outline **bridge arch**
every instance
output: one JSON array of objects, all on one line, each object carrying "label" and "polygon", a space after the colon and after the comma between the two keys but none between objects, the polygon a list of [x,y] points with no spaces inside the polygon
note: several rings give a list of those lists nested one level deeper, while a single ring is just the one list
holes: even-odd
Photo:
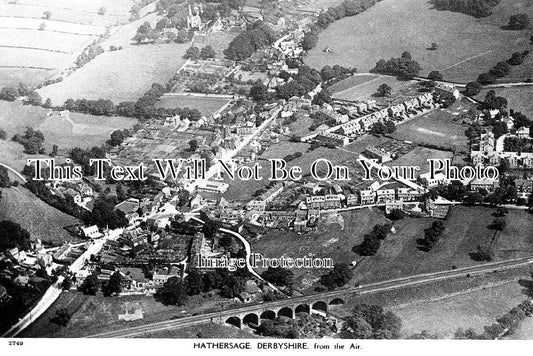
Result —
[{"label": "bridge arch", "polygon": [[326,302],[322,301],[317,301],[312,305],[312,309],[315,310],[319,310],[325,312],[329,311],[328,310],[328,305]]},{"label": "bridge arch", "polygon": [[296,307],[294,313],[296,314],[301,313],[305,313],[310,314],[310,306],[307,304],[301,304],[297,306]]},{"label": "bridge arch", "polygon": [[274,311],[270,310],[266,310],[260,315],[260,319],[267,319],[274,320],[276,317],[276,313]]},{"label": "bridge arch", "polygon": [[336,299],[332,299],[329,303],[330,306],[337,305],[344,305],[345,303],[345,301],[341,298],[334,298]]},{"label": "bridge arch", "polygon": [[245,315],[243,319],[242,320],[242,324],[245,325],[253,324],[257,326],[259,326],[260,322],[260,319],[258,315],[254,313],[250,313],[246,315]]},{"label": "bridge arch", "polygon": [[241,319],[238,317],[232,316],[234,317],[228,317],[230,318],[226,319],[225,324],[229,325],[234,326],[240,329],[241,327],[242,329]]},{"label": "bridge arch", "polygon": [[294,316],[294,314],[292,308],[288,307],[283,307],[285,308],[281,308],[278,312],[278,317],[279,317],[283,316],[288,317],[292,319]]}]

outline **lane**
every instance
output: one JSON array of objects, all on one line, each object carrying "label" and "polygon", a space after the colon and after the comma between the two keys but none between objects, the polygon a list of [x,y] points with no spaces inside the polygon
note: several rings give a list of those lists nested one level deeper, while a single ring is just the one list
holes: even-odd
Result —
[{"label": "lane", "polygon": [[118,330],[95,334],[87,336],[93,338],[118,338],[133,337],[170,329],[174,329],[211,321],[215,318],[232,316],[232,315],[251,312],[255,312],[259,308],[264,309],[288,306],[295,306],[301,303],[307,303],[333,297],[340,297],[349,294],[366,294],[389,290],[436,281],[462,277],[468,274],[473,275],[493,272],[495,270],[501,270],[518,268],[533,263],[533,256],[489,263],[476,266],[462,268],[399,278],[381,282],[377,282],[362,286],[346,288],[333,291],[263,303],[259,303],[226,310],[172,320],[154,323]]}]

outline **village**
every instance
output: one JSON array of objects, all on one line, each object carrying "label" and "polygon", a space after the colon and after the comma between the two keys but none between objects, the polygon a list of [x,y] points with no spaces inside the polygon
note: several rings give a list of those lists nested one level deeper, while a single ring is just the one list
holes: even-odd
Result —
[{"label": "village", "polygon": [[[91,294],[160,296],[170,281],[178,280],[190,286],[196,280],[218,280],[195,294],[222,290],[222,298],[216,300],[221,309],[313,294],[321,286],[320,275],[303,287],[276,284],[248,266],[244,272],[224,271],[198,265],[202,259],[249,257],[254,250],[254,243],[275,233],[295,233],[303,244],[328,226],[326,221],[343,213],[362,214],[372,211],[390,223],[405,217],[444,221],[454,206],[489,206],[523,211],[530,207],[533,195],[533,141],[530,130],[513,110],[483,108],[483,102],[465,95],[461,86],[442,80],[411,79],[406,81],[405,90],[387,94],[386,98],[374,94],[352,100],[332,95],[329,90],[334,84],[358,76],[357,69],[338,68],[338,73],[326,79],[303,63],[303,35],[310,30],[317,14],[303,16],[290,14],[269,26],[277,39],[242,60],[191,57],[163,87],[154,109],[156,118],[138,122],[118,143],[99,155],[116,166],[179,158],[192,162],[204,160],[207,175],[201,180],[169,175],[166,180],[159,179],[154,169],[147,171],[147,182],[118,183],[110,179],[100,180],[89,174],[80,181],[46,181],[41,196],[62,201],[82,216],[93,214],[105,198],[118,223],[110,227],[104,216],[91,217],[93,223],[80,222],[64,228],[73,240],[57,246],[47,246],[37,239],[26,249],[13,248],[0,252],[0,277],[24,288],[36,283],[59,290],[78,290]],[[319,149],[327,159],[342,154],[351,157],[343,162],[351,178],[314,180],[308,175],[298,180],[286,179],[255,184],[215,178],[222,162],[233,162],[242,167],[268,161],[274,153],[283,152],[286,163],[303,161]],[[471,131],[466,150],[401,139],[393,134],[397,128],[439,114],[462,119],[461,128]],[[451,179],[442,171],[432,175],[422,168],[414,177],[395,176],[390,179],[382,179],[374,173],[408,159],[411,166],[427,166],[427,157],[411,155],[422,148],[432,150],[463,167],[491,167],[500,174],[495,178],[471,179]],[[217,16],[215,20],[205,20],[202,5],[188,5],[185,28],[191,35],[191,48],[198,48],[205,37],[239,27],[246,31],[247,18],[263,20],[260,14]],[[210,110],[185,109],[173,111],[175,100],[210,102]],[[160,37],[174,39],[182,35],[182,29],[160,28]],[[69,120],[69,109],[50,109],[49,115]],[[0,304],[12,300],[5,288],[0,285]],[[370,181],[356,159],[373,168]],[[121,320],[143,319],[142,313],[133,315],[127,313]],[[505,125],[505,133],[494,132],[495,125]],[[85,172],[94,173],[87,163],[83,163]]]}]

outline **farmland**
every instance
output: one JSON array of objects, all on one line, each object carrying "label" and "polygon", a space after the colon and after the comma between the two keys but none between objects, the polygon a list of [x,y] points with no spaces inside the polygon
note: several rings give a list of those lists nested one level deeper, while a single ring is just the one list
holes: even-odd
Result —
[{"label": "farmland", "polygon": [[467,139],[464,133],[467,127],[461,124],[459,120],[455,123],[453,119],[459,119],[460,115],[468,111],[469,105],[465,103],[461,102],[447,109],[439,109],[423,115],[410,121],[397,126],[397,130],[393,133],[393,137],[397,139],[410,141],[417,143],[431,144],[452,149],[464,150],[468,149]]},{"label": "farmland", "polygon": [[32,238],[40,239],[44,242],[55,245],[59,245],[66,241],[75,240],[63,227],[77,223],[77,219],[61,212],[45,203],[21,186],[8,188],[2,189],[2,198],[0,201],[0,221],[5,220],[11,220],[18,223],[29,232]]},{"label": "farmland", "polygon": [[[352,247],[362,242],[364,235],[370,231],[375,224],[387,222],[382,211],[375,209],[364,209],[323,216],[318,232],[300,236],[294,233],[269,233],[253,244],[254,250],[270,257],[278,257],[291,250],[291,257],[297,257],[305,254],[333,258],[335,263],[357,260],[358,264],[354,271],[356,281],[361,284],[397,278],[416,274],[447,270],[453,266],[462,267],[472,266],[478,263],[470,257],[470,253],[475,252],[478,245],[488,244],[496,233],[487,227],[494,219],[492,213],[496,210],[488,208],[455,206],[451,208],[448,218],[444,222],[446,230],[439,244],[429,252],[420,250],[416,240],[424,237],[424,230],[431,225],[433,219],[415,218],[406,218],[394,223],[395,233],[389,234],[375,256],[361,257],[351,251]],[[525,211],[512,210],[507,218],[509,227],[497,235],[494,245],[495,260],[499,260],[526,256],[533,242],[528,233],[533,226],[533,221]],[[322,271],[313,271],[309,278],[317,278]],[[295,271],[295,279],[304,277],[303,272]]]},{"label": "farmland", "polygon": [[[365,100],[371,98],[376,92],[379,86],[383,84],[389,85],[392,89],[391,96],[395,97],[396,96],[403,91],[407,90],[417,83],[413,81],[400,81],[393,77],[387,76],[376,76],[372,78],[366,77],[362,77],[370,80],[356,80],[360,76],[356,76],[347,79],[336,84],[333,87],[335,91],[333,95],[334,98],[345,100]],[[386,98],[376,98],[386,102]]]},{"label": "farmland", "polygon": [[[40,107],[22,105],[18,102],[9,102],[1,101],[0,106],[0,128],[6,131],[8,139],[18,133],[24,133],[26,127],[31,127],[41,131],[45,137],[44,147],[48,152],[54,144],[58,145],[60,150],[76,147],[82,147],[86,148],[100,145],[109,139],[111,133],[117,129],[131,128],[135,123],[135,119],[120,117],[102,117],[70,112],[69,119],[62,118],[57,115],[47,116],[48,111]],[[16,142],[8,141],[0,141],[1,153],[1,161],[20,171],[30,156],[24,154],[22,146]]]},{"label": "farmland", "polygon": [[15,1],[1,0],[0,5],[0,20],[2,24],[0,31],[0,69],[3,75],[0,81],[0,85],[14,85],[20,82],[33,86],[41,85],[45,80],[64,75],[64,70],[73,66],[74,62],[78,56],[87,46],[128,23],[130,16],[129,11],[137,0],[102,0],[81,2],[74,0],[53,0],[44,2],[36,0],[27,0]]},{"label": "farmland", "polygon": [[495,320],[526,299],[526,297],[522,292],[523,287],[515,281],[508,281],[455,293],[447,296],[434,298],[427,301],[417,302],[393,308],[394,313],[401,317],[403,326],[402,331],[404,337],[426,330],[432,334],[436,334],[443,338],[452,338],[457,328],[472,328],[478,333],[482,333],[484,327],[492,324]]},{"label": "farmland", "polygon": [[[529,36],[526,31],[506,31],[500,27],[506,25],[509,18],[498,14],[479,20],[467,15],[453,12],[434,10],[428,0],[405,0],[400,3],[393,0],[384,0],[358,15],[336,21],[320,34],[318,43],[305,60],[307,64],[319,69],[326,65],[338,64],[348,67],[357,67],[361,72],[370,70],[380,58],[387,59],[398,56],[405,51],[409,51],[414,59],[419,62],[423,69],[422,75],[438,69],[447,80],[465,82],[475,79],[480,73],[489,69],[499,61],[506,60],[512,52],[529,49]],[[427,49],[434,41],[440,48],[432,51]],[[507,1],[500,6],[513,6],[514,2]],[[324,47],[329,47],[332,52],[328,53],[323,52]]]},{"label": "farmland", "polygon": [[158,44],[155,45],[132,46],[119,51],[107,52],[97,57],[61,82],[56,84],[50,85],[39,90],[39,94],[44,98],[51,98],[52,102],[59,105],[69,98],[78,99],[84,98],[89,99],[98,99],[102,98],[109,99],[116,103],[123,101],[135,101],[149,89],[152,83],[164,83],[169,80],[185,61],[182,57],[189,44]]},{"label": "farmland", "polygon": [[[506,98],[508,102],[508,108],[513,110],[522,112],[525,115],[529,117],[533,117],[533,102],[531,99],[533,96],[533,87],[515,87],[513,88],[498,88],[494,90],[497,96],[502,96]],[[476,98],[480,100],[484,100],[487,90],[483,90]]]}]

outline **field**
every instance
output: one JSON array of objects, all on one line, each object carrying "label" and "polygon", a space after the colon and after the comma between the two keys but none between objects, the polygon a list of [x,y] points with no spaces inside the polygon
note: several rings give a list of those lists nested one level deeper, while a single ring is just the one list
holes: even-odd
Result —
[{"label": "field", "polygon": [[22,145],[9,140],[17,133],[24,133],[26,127],[31,127],[41,131],[45,137],[44,148],[49,152],[54,144],[58,144],[60,153],[65,150],[76,147],[88,148],[101,145],[109,139],[112,132],[118,129],[131,128],[137,120],[123,117],[102,117],[70,112],[70,119],[62,118],[56,115],[47,117],[47,110],[37,107],[23,105],[18,102],[9,102],[1,101],[0,106],[0,128],[7,132],[8,141],[0,141],[0,161],[11,166],[16,169],[21,170],[26,163],[27,158],[36,158],[36,156],[30,156],[24,153]]},{"label": "field", "polygon": [[[291,251],[291,257],[297,257],[305,254],[332,258],[335,263],[342,262],[349,263],[354,260],[358,261],[354,279],[362,284],[412,275],[449,269],[454,265],[459,268],[479,264],[470,257],[470,253],[475,252],[478,245],[488,244],[495,234],[488,226],[495,218],[491,215],[496,210],[491,208],[453,206],[445,222],[446,231],[437,246],[428,253],[419,249],[416,240],[423,237],[425,229],[431,225],[433,219],[415,218],[406,218],[394,223],[396,232],[388,236],[375,256],[362,257],[352,252],[350,248],[362,242],[364,235],[370,231],[374,225],[386,221],[383,212],[377,209],[364,209],[323,216],[318,232],[300,236],[291,232],[287,233],[271,232],[253,244],[254,250],[270,257],[278,257]],[[512,210],[507,218],[509,227],[498,235],[494,245],[495,260],[500,260],[526,256],[533,242],[529,232],[533,225],[533,219],[524,211]],[[295,278],[318,277],[322,271],[301,271],[295,270]]]},{"label": "field", "polygon": [[493,286],[480,287],[452,294],[448,296],[434,298],[427,301],[416,302],[392,309],[392,311],[402,319],[402,333],[404,338],[426,330],[432,334],[437,335],[441,338],[452,338],[457,328],[473,328],[478,333],[482,333],[484,327],[493,324],[495,320],[523,301],[527,298],[522,292],[523,288],[515,281],[501,282]]},{"label": "field", "polygon": [[[82,50],[106,33],[106,28],[128,22],[130,10],[133,4],[133,0],[102,0],[81,2],[73,0],[57,0],[47,1],[45,5],[41,1],[33,0],[15,1],[1,0],[0,5],[0,17],[2,25],[0,29],[0,69],[3,75],[0,81],[0,85],[15,85],[21,81],[31,86],[35,86],[57,75],[64,69],[70,67]],[[104,14],[98,13],[101,8],[106,9]]]},{"label": "field", "polygon": [[338,93],[356,86],[360,85],[364,83],[378,79],[380,76],[372,74],[356,74],[336,83],[328,88],[330,92],[334,93]]},{"label": "field", "polygon": [[214,113],[229,101],[227,99],[210,97],[193,96],[179,95],[169,95],[167,96],[163,96],[157,104],[156,107],[173,108],[181,108],[198,109],[204,116],[208,117]]},{"label": "field", "polygon": [[[529,34],[525,31],[508,31],[500,28],[508,23],[508,17],[501,15],[502,10],[498,10],[495,15],[481,20],[459,13],[434,10],[428,0],[405,0],[400,3],[393,0],[384,0],[358,15],[342,19],[333,23],[321,34],[317,45],[305,60],[307,64],[319,69],[326,65],[338,64],[349,67],[357,67],[361,73],[370,70],[378,60],[400,56],[403,51],[410,51],[414,60],[418,61],[423,69],[422,75],[438,69],[448,81],[466,82],[473,80],[482,72],[486,71],[499,61],[506,60],[515,51],[529,49]],[[433,51],[427,49],[434,41],[440,47]],[[515,2],[508,0],[501,7],[514,6]],[[332,52],[328,53],[322,52],[328,46]]]},{"label": "field", "polygon": [[29,231],[32,238],[37,238],[47,243],[58,245],[65,241],[71,241],[75,239],[62,227],[71,225],[79,220],[64,213],[46,204],[22,186],[7,188],[2,189],[2,198],[0,201],[0,221],[5,220],[11,220],[18,223],[24,228]]},{"label": "field", "polygon": [[[163,321],[203,312],[213,311],[215,308],[220,309],[235,304],[232,300],[215,295],[205,297],[200,295],[189,297],[188,303],[184,306],[166,306],[156,301],[153,296],[136,295],[115,297],[103,297],[100,293],[95,296],[86,296],[76,291],[69,291],[62,294],[56,302],[31,326],[23,333],[23,337],[81,337],[102,332],[121,329],[125,327],[137,326],[146,323]],[[72,319],[66,327],[60,328],[48,320],[54,316],[56,309],[67,308],[72,315]],[[131,314],[137,309],[141,309],[143,313],[143,320],[127,321],[119,320],[119,315],[125,313],[126,307]],[[187,337],[188,333],[184,332],[180,337]],[[164,332],[158,337],[163,337]]]},{"label": "field", "polygon": [[[496,93],[497,96],[502,96],[506,98],[508,102],[508,109],[512,109],[516,111],[520,111],[529,118],[533,117],[533,102],[531,99],[533,96],[533,86],[529,87],[501,88],[493,89]],[[477,96],[477,99],[483,101],[486,95],[487,90],[485,90]]]},{"label": "field", "polygon": [[467,139],[464,133],[467,127],[460,124],[460,119],[457,123],[452,120],[458,118],[460,114],[464,114],[469,108],[462,103],[453,106],[447,109],[438,109],[407,122],[397,126],[396,130],[392,135],[395,139],[411,141],[415,143],[422,143],[460,150],[468,150],[468,144]]},{"label": "field", "polygon": [[102,54],[59,83],[47,86],[39,90],[39,94],[44,98],[50,98],[54,104],[60,105],[69,98],[78,99],[84,98],[89,99],[98,99],[102,98],[109,99],[117,104],[122,101],[135,101],[149,89],[152,83],[165,84],[181,66],[185,61],[182,57],[189,44],[160,44],[154,45],[133,46],[120,51],[108,52]]},{"label": "field", "polygon": [[[334,92],[333,97],[338,99],[349,100],[363,100],[370,99],[377,91],[378,87],[382,84],[386,84],[390,86],[392,90],[391,97],[397,96],[399,92],[401,92],[413,86],[414,81],[400,81],[393,77],[387,76],[377,76],[372,79],[363,81],[356,81],[352,84],[351,78],[348,79],[335,84],[340,90]],[[382,101],[388,99],[376,98]],[[344,82],[348,80],[348,84]],[[358,78],[357,76],[352,78]]]},{"label": "field", "polygon": [[451,159],[453,155],[451,152],[436,150],[423,147],[418,147],[395,160],[384,164],[387,166],[420,166],[419,174],[425,173],[429,171],[429,166],[428,159]]}]

